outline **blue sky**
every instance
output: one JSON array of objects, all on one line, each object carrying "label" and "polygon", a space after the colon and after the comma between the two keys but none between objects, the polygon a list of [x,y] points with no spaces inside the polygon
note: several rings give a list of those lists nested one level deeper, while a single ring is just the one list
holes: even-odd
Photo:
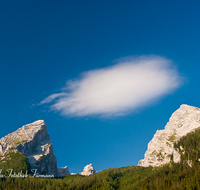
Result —
[{"label": "blue sky", "polygon": [[182,104],[188,104],[193,106],[200,107],[199,95],[200,91],[199,73],[200,29],[199,1],[168,1],[164,2],[158,1],[88,1],[33,1],[0,1],[0,79],[1,83],[0,104],[1,137],[2,137],[24,125],[39,119],[45,120],[54,148],[54,152],[57,157],[58,167],[68,166],[70,172],[81,172],[86,164],[93,163],[94,168],[98,171],[109,168],[136,165],[144,156],[148,143],[152,138],[156,130],[164,128],[172,113]]}]

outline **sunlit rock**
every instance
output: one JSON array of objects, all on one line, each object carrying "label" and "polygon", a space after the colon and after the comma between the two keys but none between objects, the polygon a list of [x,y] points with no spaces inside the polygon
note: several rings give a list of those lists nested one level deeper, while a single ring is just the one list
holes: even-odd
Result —
[{"label": "sunlit rock", "polygon": [[200,127],[200,110],[199,108],[183,104],[184,105],[181,105],[179,109],[174,112],[170,118],[169,121],[163,130],[157,130],[152,140],[148,143],[148,148],[145,154],[144,159],[139,161],[138,166],[148,167],[149,166],[159,166],[170,162],[170,156],[173,155],[173,161],[176,163],[180,162],[180,154],[174,149],[173,144],[174,142],[178,141],[181,137],[186,135],[186,134],[191,132]]},{"label": "sunlit rock", "polygon": [[[43,120],[39,120],[29,124],[25,125],[14,132],[11,133],[0,139],[0,153],[3,155],[8,152],[14,148],[15,150],[20,152],[25,156],[28,158],[30,165],[31,169],[36,169],[38,174],[52,174],[57,175],[57,161],[56,157],[53,152],[53,148],[52,143],[50,137],[47,132],[47,129],[46,124]],[[2,159],[4,158],[2,155]]]},{"label": "sunlit rock", "polygon": [[95,174],[95,170],[92,165],[93,164],[88,164],[90,165],[86,165],[83,170],[84,171],[79,174],[81,175],[87,176]]}]

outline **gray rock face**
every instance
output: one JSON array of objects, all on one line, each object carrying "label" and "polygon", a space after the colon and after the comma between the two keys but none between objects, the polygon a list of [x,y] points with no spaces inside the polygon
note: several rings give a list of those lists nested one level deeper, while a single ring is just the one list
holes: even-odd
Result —
[{"label": "gray rock face", "polygon": [[149,166],[159,166],[170,162],[170,154],[173,154],[173,160],[175,163],[180,162],[180,154],[174,149],[173,144],[173,143],[177,141],[182,137],[198,128],[200,128],[200,109],[192,106],[189,106],[185,104],[181,105],[179,109],[173,113],[169,120],[169,121],[163,130],[157,130],[156,133],[151,141],[149,142],[147,151],[146,151],[144,159],[139,161],[138,166],[148,167]]},{"label": "gray rock face", "polygon": [[43,120],[39,120],[29,124],[25,125],[14,132],[9,134],[4,137],[0,139],[0,152],[2,155],[9,151],[11,149],[10,148],[14,147],[25,156],[28,158],[30,165],[31,169],[37,169],[38,174],[52,174],[57,175],[57,161],[56,157],[53,152],[53,148],[52,143],[50,139],[50,137],[47,132],[47,128],[45,123]]},{"label": "gray rock face", "polygon": [[82,175],[87,176],[92,175],[96,173],[94,168],[93,168],[92,164],[88,164],[90,165],[87,165],[84,167],[83,172],[80,173],[80,175]]},{"label": "gray rock face", "polygon": [[70,175],[69,171],[67,166],[66,166],[62,168],[58,168],[57,170],[58,176],[62,176],[60,177]]}]

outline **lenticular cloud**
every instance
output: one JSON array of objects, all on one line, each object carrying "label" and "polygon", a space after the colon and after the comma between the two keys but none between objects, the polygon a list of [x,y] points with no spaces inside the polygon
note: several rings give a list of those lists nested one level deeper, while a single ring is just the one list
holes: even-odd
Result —
[{"label": "lenticular cloud", "polygon": [[140,107],[151,103],[164,95],[168,94],[181,85],[181,78],[176,70],[172,68],[171,61],[165,58],[158,56],[141,56],[143,57],[122,59],[115,65],[100,69],[92,70],[82,73],[80,78],[68,81],[67,82],[65,87],[61,89],[61,93],[52,94],[42,101],[41,104],[47,103],[51,103],[51,108],[56,111],[58,111],[67,116],[86,116],[90,115],[107,116],[114,116],[123,115],[131,112]]}]

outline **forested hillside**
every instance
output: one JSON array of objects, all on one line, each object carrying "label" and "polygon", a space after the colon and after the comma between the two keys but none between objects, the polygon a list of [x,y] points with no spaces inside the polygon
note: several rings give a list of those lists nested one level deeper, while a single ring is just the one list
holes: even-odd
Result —
[{"label": "forested hillside", "polygon": [[[182,137],[174,146],[181,155],[181,162],[176,164],[172,162],[168,164],[161,167],[144,167],[134,166],[119,168],[111,168],[87,177],[78,175],[72,176],[67,176],[63,178],[46,179],[26,177],[24,178],[0,178],[0,185],[1,189],[7,189],[9,190],[16,189],[20,190],[31,189],[55,190],[62,189],[84,190],[89,189],[103,189],[107,190],[111,189],[127,190],[131,189],[142,190],[152,189],[165,190],[175,189],[179,190],[192,189],[200,189],[200,128],[194,132],[190,133],[186,136]],[[27,160],[23,157],[19,155],[11,155],[12,159],[7,162],[1,163],[1,167],[5,169],[7,167],[13,167],[14,170],[19,171],[19,167],[22,167],[25,171],[25,169],[29,169],[27,164]]]}]

